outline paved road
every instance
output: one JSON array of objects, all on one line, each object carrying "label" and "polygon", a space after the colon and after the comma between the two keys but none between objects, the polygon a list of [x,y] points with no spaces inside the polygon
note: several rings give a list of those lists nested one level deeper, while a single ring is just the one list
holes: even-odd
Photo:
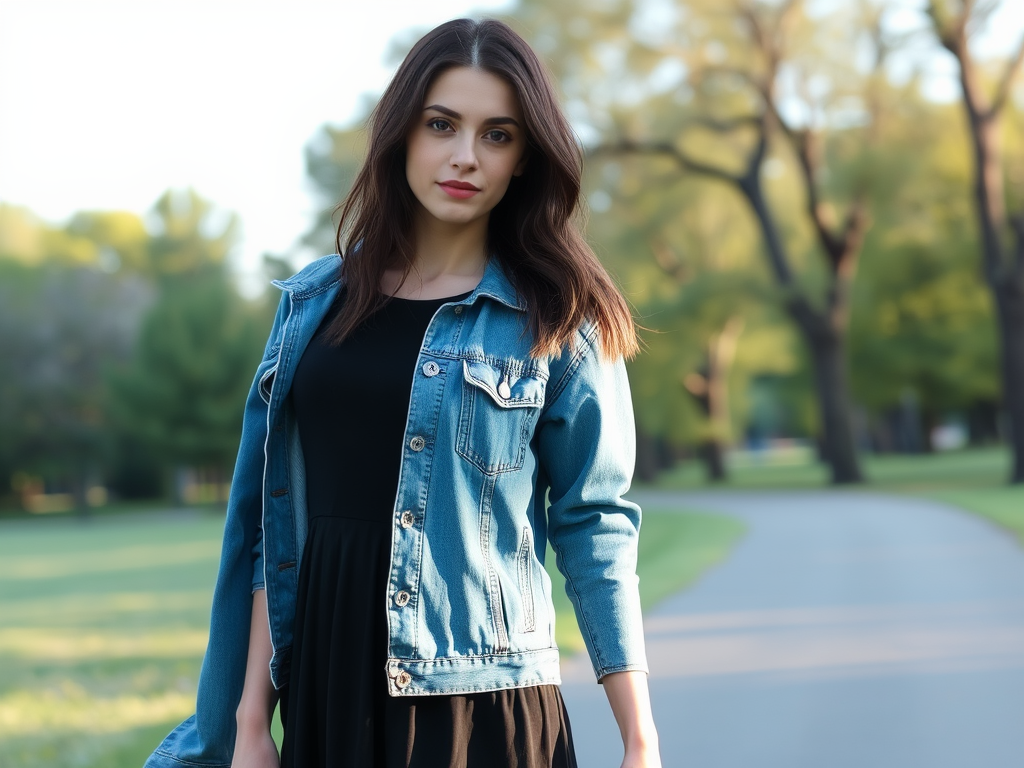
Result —
[{"label": "paved road", "polygon": [[[774,493],[634,493],[631,498],[648,507],[680,507],[722,513],[745,520],[750,530],[730,557],[689,590],[667,601],[646,620],[652,692],[666,768],[1024,768],[1024,550],[1007,534],[977,518],[933,502],[884,495],[817,491]],[[619,768],[621,741],[602,692],[585,657],[563,663],[564,691],[582,768]]]}]

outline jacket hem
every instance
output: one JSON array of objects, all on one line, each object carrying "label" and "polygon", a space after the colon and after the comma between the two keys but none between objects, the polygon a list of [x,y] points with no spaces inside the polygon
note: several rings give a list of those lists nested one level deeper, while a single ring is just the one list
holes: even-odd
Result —
[{"label": "jacket hem", "polygon": [[231,768],[230,763],[225,763],[219,762],[215,763],[201,762],[178,758],[165,752],[157,751],[152,754],[144,764],[143,768],[177,768],[181,766],[188,768]]},{"label": "jacket hem", "polygon": [[452,657],[427,661],[393,659],[388,663],[389,693],[392,697],[410,696],[467,694],[511,689],[550,684],[561,685],[558,648],[514,654],[497,654],[467,657]]}]

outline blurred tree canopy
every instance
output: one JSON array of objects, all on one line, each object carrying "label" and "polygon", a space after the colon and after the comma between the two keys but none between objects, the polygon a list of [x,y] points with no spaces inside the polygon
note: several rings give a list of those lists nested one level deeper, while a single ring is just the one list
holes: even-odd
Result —
[{"label": "blurred tree canopy", "polygon": [[243,300],[231,280],[227,259],[237,237],[237,220],[189,190],[163,194],[146,219],[126,212],[82,212],[62,226],[49,226],[22,209],[0,205],[0,478],[5,480],[1,496],[33,486],[70,492],[81,506],[90,486],[110,485],[123,495],[156,495],[170,490],[173,471],[182,467],[203,468],[225,478],[236,451],[243,404],[270,320],[264,303]]}]

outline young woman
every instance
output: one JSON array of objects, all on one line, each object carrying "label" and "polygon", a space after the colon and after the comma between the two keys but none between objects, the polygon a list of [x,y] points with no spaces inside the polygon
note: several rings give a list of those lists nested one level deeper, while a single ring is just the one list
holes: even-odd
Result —
[{"label": "young woman", "polygon": [[561,698],[550,581],[542,564],[550,540],[593,664],[621,730],[628,768],[659,768],[658,743],[650,708],[635,566],[640,509],[623,498],[634,464],[634,423],[623,359],[638,350],[634,327],[625,302],[573,224],[580,188],[581,154],[539,61],[525,42],[503,23],[456,20],[430,31],[410,52],[370,118],[368,156],[341,211],[337,255],[321,259],[283,283],[281,305],[247,403],[195,716],[166,737],[146,766],[278,766],[279,755],[270,734],[271,715],[280,700],[284,732],[281,766],[524,767],[576,766],[569,723]]}]

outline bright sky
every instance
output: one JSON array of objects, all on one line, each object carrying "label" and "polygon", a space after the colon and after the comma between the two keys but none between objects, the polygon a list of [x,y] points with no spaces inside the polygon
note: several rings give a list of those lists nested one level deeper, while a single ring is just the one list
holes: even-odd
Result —
[{"label": "bright sky", "polygon": [[[241,214],[244,238],[235,261],[243,277],[253,278],[262,252],[286,252],[308,227],[317,205],[308,193],[302,148],[322,124],[350,122],[364,96],[380,93],[392,72],[383,62],[392,37],[412,27],[425,28],[461,15],[501,11],[508,0],[388,0],[384,2],[303,0],[272,4],[217,0],[0,0],[0,201],[26,206],[42,217],[55,223],[82,209],[125,209],[144,213],[166,188],[191,186],[218,205]],[[993,53],[1008,50],[1024,31],[1024,1],[1005,0],[984,47]],[[882,0],[903,5],[916,0]]]}]

